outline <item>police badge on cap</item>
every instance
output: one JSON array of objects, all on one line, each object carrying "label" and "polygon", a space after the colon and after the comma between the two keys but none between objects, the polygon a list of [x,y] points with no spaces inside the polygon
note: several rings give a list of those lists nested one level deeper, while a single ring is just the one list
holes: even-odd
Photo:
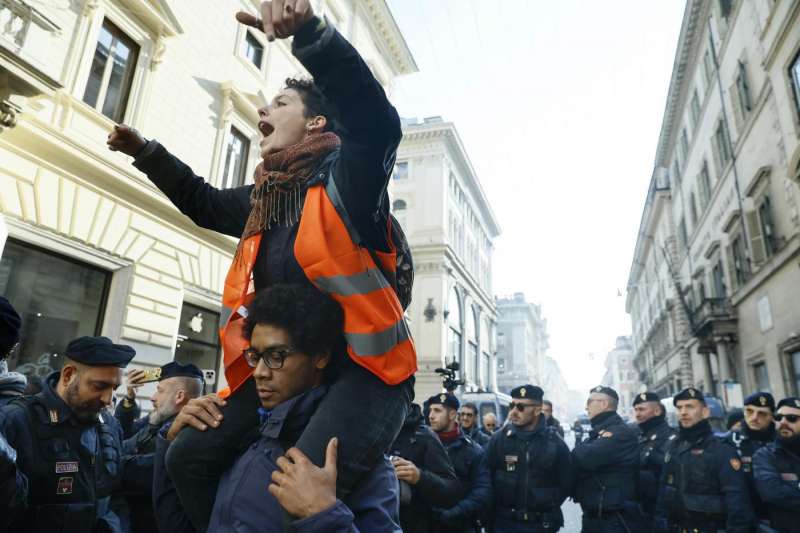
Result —
[{"label": "police badge on cap", "polygon": [[527,384],[515,388],[511,390],[510,394],[513,399],[527,399],[540,402],[543,400],[544,392],[542,388],[534,385]]},{"label": "police badge on cap", "polygon": [[701,391],[693,387],[688,387],[673,397],[673,405],[677,406],[677,402],[681,400],[698,400],[705,404],[705,400],[703,395]]},{"label": "police badge on cap", "polygon": [[433,405],[440,404],[445,406],[456,410],[460,407],[460,403],[456,396],[451,393],[443,393],[431,396],[427,401],[428,405]]},{"label": "police badge on cap", "polygon": [[770,393],[766,392],[757,392],[748,396],[744,401],[745,406],[749,405],[757,407],[765,407],[770,409],[774,411],[775,407],[775,402],[774,398]]},{"label": "police badge on cap", "polygon": [[660,397],[656,393],[647,391],[649,392],[643,392],[636,396],[633,402],[633,407],[641,403],[650,402],[660,402]]}]

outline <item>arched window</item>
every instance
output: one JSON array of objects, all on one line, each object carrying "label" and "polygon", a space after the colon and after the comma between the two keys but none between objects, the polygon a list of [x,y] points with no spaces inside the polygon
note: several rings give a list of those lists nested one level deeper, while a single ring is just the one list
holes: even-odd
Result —
[{"label": "arched window", "polygon": [[481,350],[481,385],[488,390],[492,382],[491,375],[491,355],[490,328],[488,318],[484,317],[481,321],[480,337],[479,338]]},{"label": "arched window", "polygon": [[405,210],[407,207],[407,202],[401,199],[398,199],[393,202],[392,209],[393,212]]},{"label": "arched window", "polygon": [[467,341],[467,347],[465,371],[465,377],[474,383],[478,383],[478,331],[477,310],[471,302],[465,305],[466,320],[465,327],[465,334]]},{"label": "arched window", "polygon": [[447,319],[448,325],[448,336],[447,357],[448,361],[456,361],[463,363],[461,355],[462,351],[462,327],[461,300],[457,290],[454,285],[450,290],[447,309],[448,313]]}]

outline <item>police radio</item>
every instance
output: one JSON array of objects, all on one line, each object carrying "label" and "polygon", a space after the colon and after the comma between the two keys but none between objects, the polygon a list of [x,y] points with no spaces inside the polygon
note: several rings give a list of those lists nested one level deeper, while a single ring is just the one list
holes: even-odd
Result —
[{"label": "police radio", "polygon": [[444,366],[446,368],[436,368],[435,372],[441,375],[443,382],[443,386],[447,392],[452,392],[459,386],[465,383],[463,379],[456,379],[456,372],[459,372],[460,366],[456,360]]}]

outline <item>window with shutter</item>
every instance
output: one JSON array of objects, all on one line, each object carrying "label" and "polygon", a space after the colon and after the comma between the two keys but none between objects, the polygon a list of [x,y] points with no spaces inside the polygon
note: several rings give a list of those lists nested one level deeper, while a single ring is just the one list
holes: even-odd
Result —
[{"label": "window with shutter", "polygon": [[711,191],[710,179],[707,162],[704,160],[701,170],[697,180],[698,196],[700,204],[700,211],[704,213],[710,201]]},{"label": "window with shutter", "polygon": [[795,102],[796,110],[800,115],[800,51],[795,57],[789,68],[789,72],[792,84]]},{"label": "window with shutter", "polygon": [[759,217],[761,229],[764,236],[764,240],[767,257],[771,257],[777,250],[778,246],[774,225],[772,218],[771,205],[769,196],[764,196],[762,201],[758,208]]},{"label": "window with shutter", "polygon": [[732,240],[729,249],[729,257],[732,275],[734,281],[737,288],[744,284],[749,280],[750,274],[749,262],[744,249],[741,234],[737,231],[736,235]]},{"label": "window with shutter", "polygon": [[689,198],[690,208],[691,221],[693,232],[697,224],[698,217],[698,213],[696,205],[696,200],[695,193],[692,191]]},{"label": "window with shutter", "polygon": [[757,210],[745,211],[745,219],[751,243],[752,256],[754,264],[758,265],[764,262],[767,257],[767,253],[764,235],[759,220],[759,213]]},{"label": "window with shutter", "polygon": [[727,293],[724,276],[724,271],[722,261],[719,259],[712,269],[712,275],[714,286],[714,296],[717,298],[723,298],[727,297]]},{"label": "window with shutter", "polygon": [[701,110],[698,93],[697,89],[694,89],[693,94],[691,101],[690,107],[691,127],[694,128],[696,127],[698,123]]}]

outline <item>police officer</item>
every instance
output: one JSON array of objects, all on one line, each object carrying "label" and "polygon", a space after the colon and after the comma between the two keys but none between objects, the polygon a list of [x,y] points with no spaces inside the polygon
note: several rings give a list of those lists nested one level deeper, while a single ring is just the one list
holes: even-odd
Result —
[{"label": "police officer", "polygon": [[433,507],[448,508],[457,504],[461,496],[461,483],[456,476],[452,463],[440,440],[432,430],[424,424],[421,410],[419,405],[413,403],[402,428],[391,448],[392,460],[400,485],[400,519],[402,531],[406,533],[432,533],[436,531],[436,526],[433,522]]},{"label": "police officer", "polygon": [[473,533],[479,530],[481,517],[491,504],[491,484],[485,462],[483,448],[464,433],[457,423],[459,401],[452,393],[442,393],[433,396],[428,400],[430,428],[436,433],[444,446],[453,465],[456,475],[461,483],[463,496],[455,506],[440,510],[435,520],[440,524],[439,530],[443,533]]},{"label": "police officer", "polygon": [[0,296],[0,406],[5,405],[14,399],[23,395],[27,385],[27,378],[21,373],[8,371],[7,359],[18,343],[19,339],[19,331],[21,323],[20,317],[7,299]]},{"label": "police officer", "polygon": [[115,344],[105,337],[81,337],[69,343],[64,354],[62,370],[48,376],[43,390],[38,395],[18,399],[0,409],[0,431],[17,452],[17,467],[28,483],[30,490],[25,509],[13,516],[12,531],[29,532],[70,532],[121,531],[118,516],[110,508],[110,495],[121,481],[121,430],[118,423],[106,410],[111,403],[112,393],[122,380],[122,370],[136,354],[130,346]]},{"label": "police officer", "polygon": [[563,440],[564,436],[564,431],[559,420],[553,416],[553,403],[549,400],[545,399],[543,402],[543,408],[542,412],[546,419],[546,422],[549,427],[551,427],[560,435]]},{"label": "police officer", "polygon": [[659,480],[665,457],[670,444],[677,436],[675,430],[669,426],[665,419],[665,410],[658,395],[652,392],[644,392],[637,395],[633,402],[636,422],[640,431],[639,438],[639,464],[637,493],[648,525],[651,529],[653,521],[658,494]]},{"label": "police officer", "polygon": [[775,442],[761,448],[754,455],[753,468],[756,487],[765,508],[769,525],[775,530],[781,533],[800,533],[800,397],[789,397],[778,402],[777,411],[774,417],[777,424],[777,437]]},{"label": "police officer", "polygon": [[746,475],[754,510],[759,519],[767,519],[766,507],[761,501],[755,486],[752,464],[753,458],[757,450],[773,442],[776,436],[773,415],[775,404],[773,396],[767,392],[757,392],[747,397],[744,402],[744,422],[739,429],[733,430],[726,435],[727,439],[736,449],[742,464],[742,470]]},{"label": "police officer", "polygon": [[543,391],[540,387],[527,384],[511,390],[512,401],[508,416],[509,423],[494,434],[487,448],[487,460],[492,480],[495,502],[493,531],[497,533],[516,532],[545,532],[558,531],[563,525],[563,517],[560,507],[570,493],[572,474],[569,450],[556,431],[547,426],[542,410]]},{"label": "police officer", "polygon": [[755,520],[742,463],[734,447],[723,439],[715,436],[708,419],[709,411],[701,391],[691,387],[682,391],[673,398],[680,424],[678,436],[672,443],[666,455],[660,482],[660,492],[656,512],[656,530],[707,533],[716,533],[721,530],[731,533],[752,531]]},{"label": "police officer", "polygon": [[573,465],[576,471],[573,498],[580,504],[583,511],[583,533],[606,533],[639,531],[637,523],[642,519],[634,510],[636,471],[639,459],[638,448],[638,436],[635,430],[627,425],[617,413],[619,398],[615,389],[599,386],[591,390],[586,406],[592,428],[587,439],[576,445],[572,452]]},{"label": "police officer", "polygon": [[147,416],[136,421],[132,419],[139,410],[135,402],[135,393],[131,394],[141,380],[143,373],[140,369],[132,372],[128,375],[128,395],[116,406],[115,415],[122,426],[132,428],[132,435],[123,441],[123,452],[126,457],[125,490],[124,495],[130,509],[130,528],[133,533],[157,531],[157,527],[152,500],[153,472],[153,455],[155,451],[156,436],[161,428],[172,420],[189,400],[201,396],[203,392],[203,372],[193,364],[184,365],[177,362],[171,362],[158,368],[158,383],[155,391],[151,398],[153,409]]},{"label": "police officer", "polygon": [[461,431],[484,448],[488,443],[490,439],[490,435],[482,430],[479,426],[477,406],[473,403],[465,403],[460,407],[459,414],[459,423]]}]

